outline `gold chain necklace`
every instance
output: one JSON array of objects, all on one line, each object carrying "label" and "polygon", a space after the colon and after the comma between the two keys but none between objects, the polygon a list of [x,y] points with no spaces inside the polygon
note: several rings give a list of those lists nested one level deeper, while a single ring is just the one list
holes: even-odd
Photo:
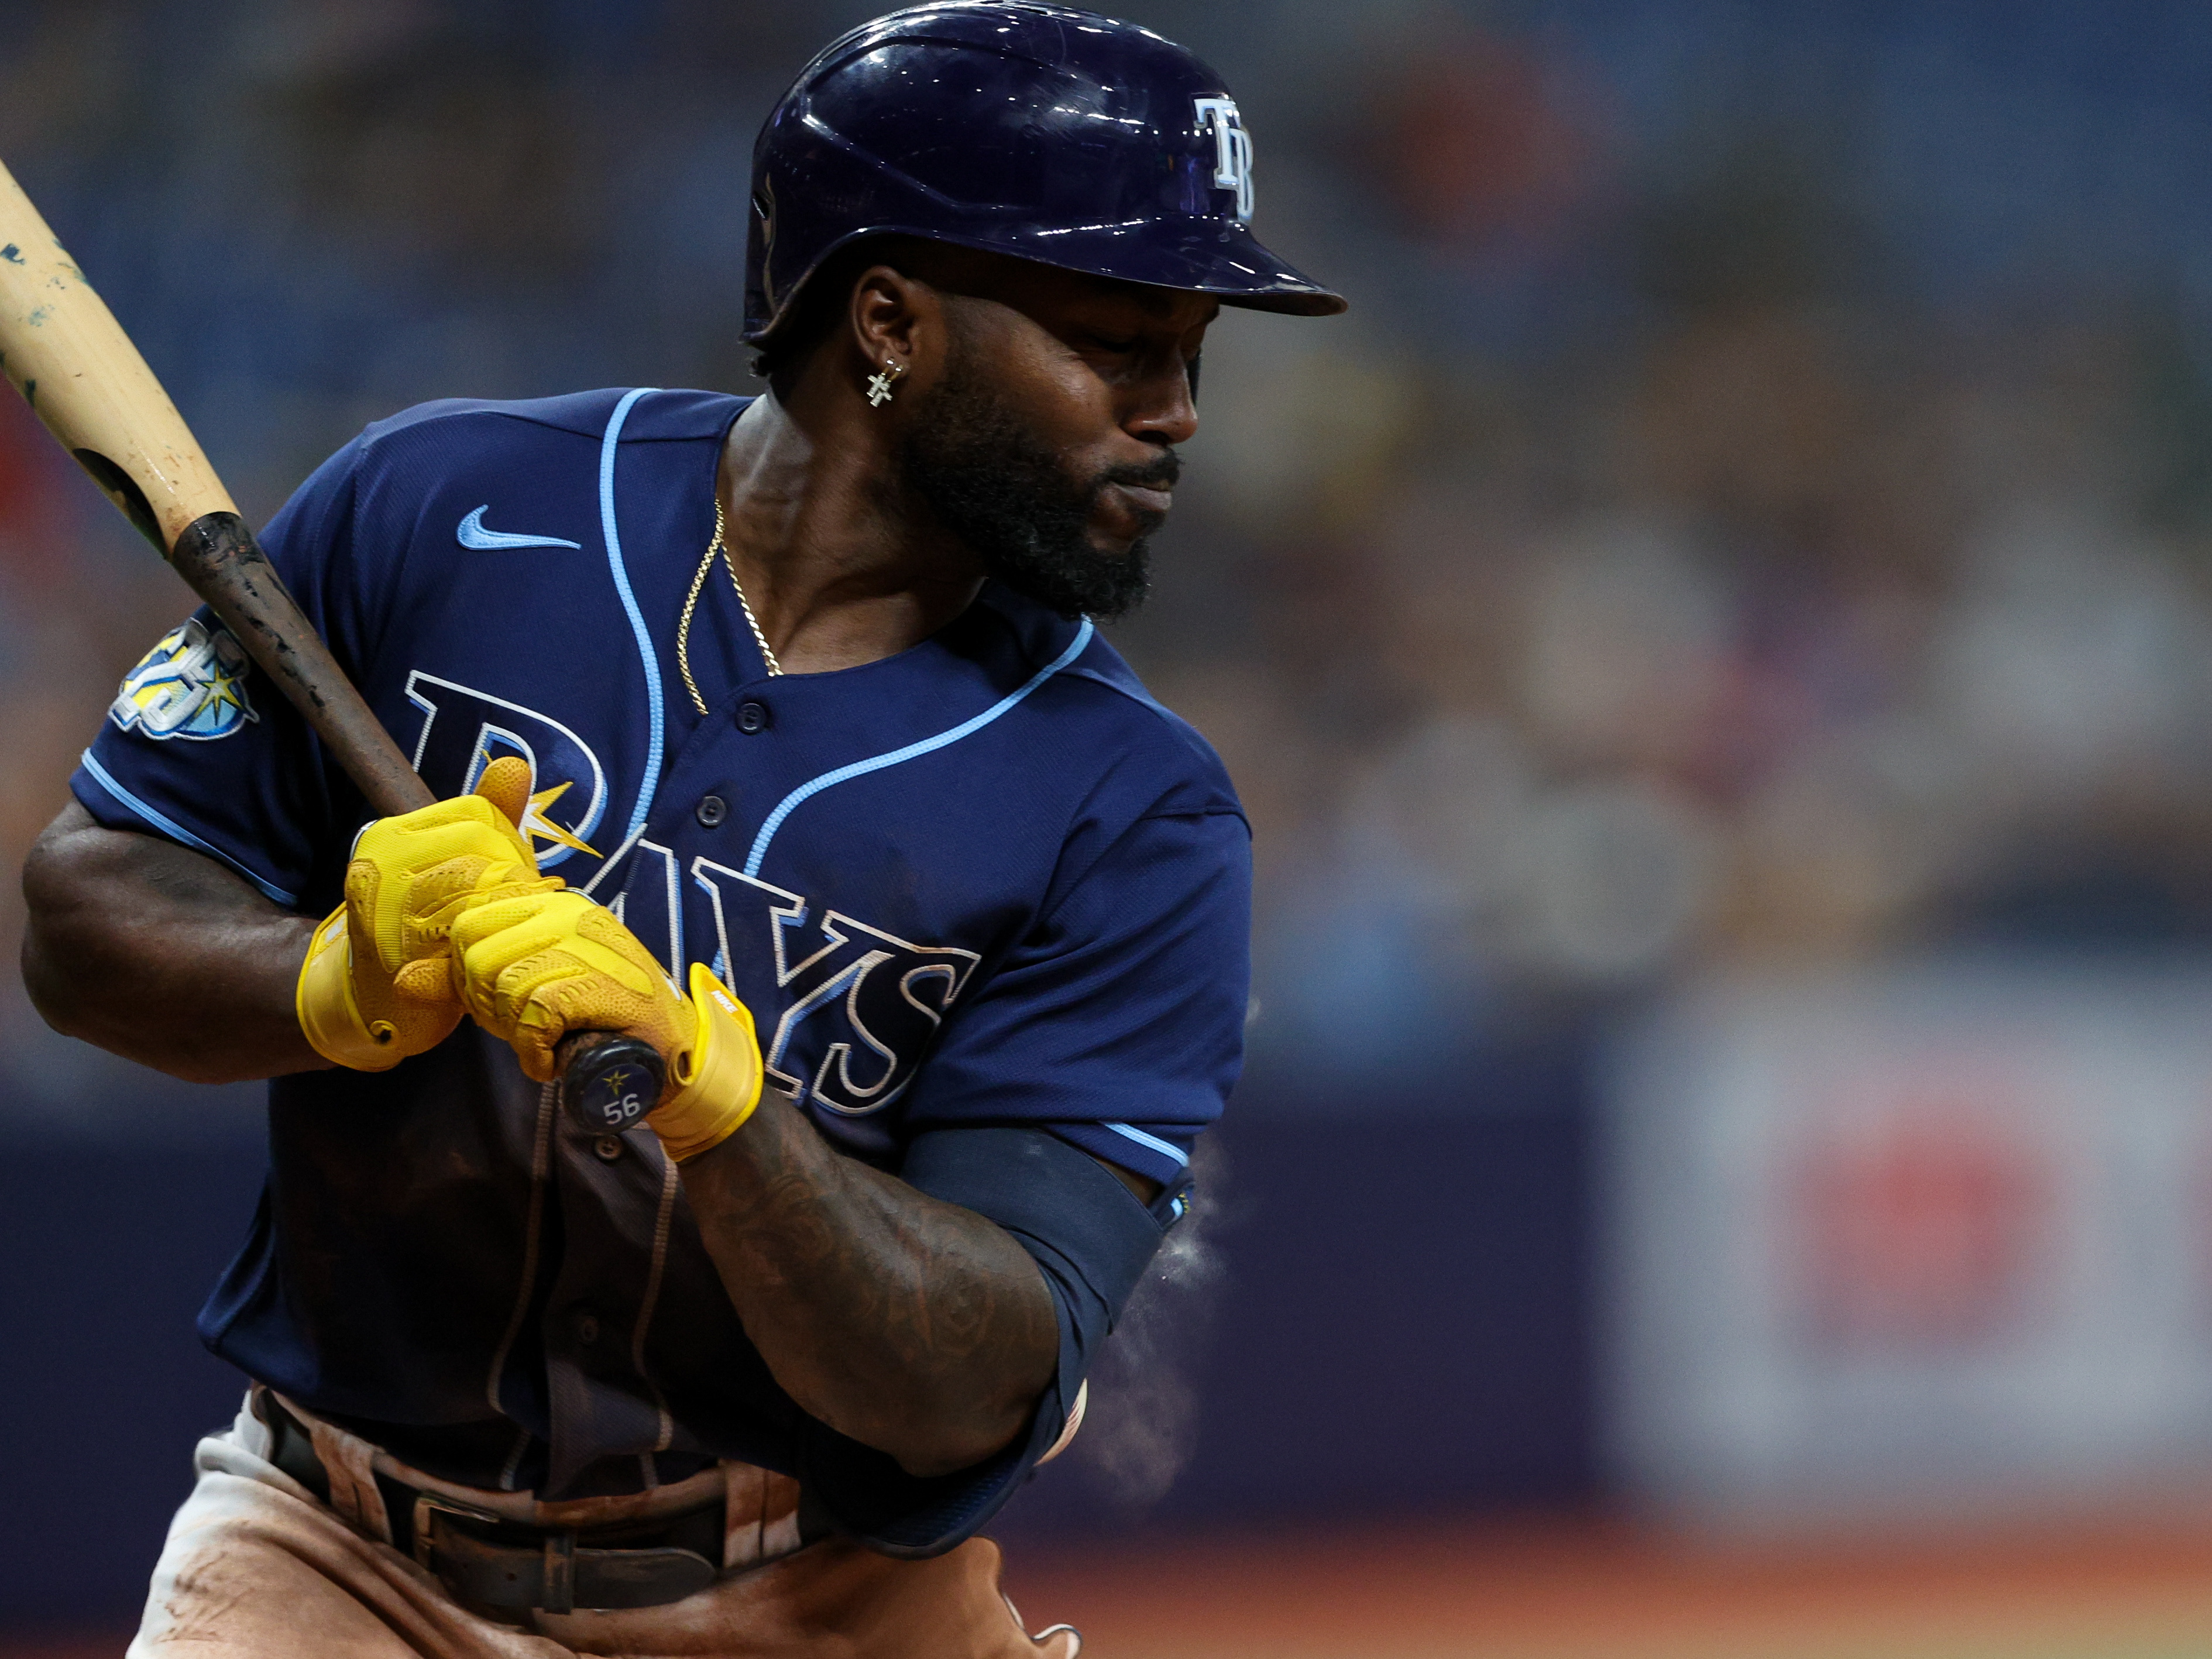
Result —
[{"label": "gold chain necklace", "polygon": [[717,498],[714,536],[692,581],[680,617],[677,644],[679,670],[690,696],[701,716],[710,712],[694,680],[688,661],[688,635],[700,594],[718,552],[722,555],[742,611],[771,677],[784,673],[746,598],[726,544],[724,509]]}]

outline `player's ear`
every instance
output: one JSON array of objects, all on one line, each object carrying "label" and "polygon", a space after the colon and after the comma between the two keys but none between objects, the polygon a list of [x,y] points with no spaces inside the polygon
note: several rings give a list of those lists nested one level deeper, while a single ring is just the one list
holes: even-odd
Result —
[{"label": "player's ear", "polygon": [[851,300],[849,330],[854,352],[855,389],[878,407],[896,397],[902,384],[917,376],[927,380],[943,355],[945,324],[945,299],[930,283],[884,264],[868,267],[856,280]]}]

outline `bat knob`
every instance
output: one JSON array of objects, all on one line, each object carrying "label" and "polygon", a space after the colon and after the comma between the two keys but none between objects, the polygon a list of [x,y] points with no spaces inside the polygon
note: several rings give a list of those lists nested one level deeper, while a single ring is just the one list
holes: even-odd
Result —
[{"label": "bat knob", "polygon": [[578,1123],[595,1134],[617,1133],[635,1125],[658,1103],[665,1079],[665,1063],[657,1049],[640,1038],[606,1033],[588,1032],[571,1035],[561,1046],[562,1089],[568,1109]]}]

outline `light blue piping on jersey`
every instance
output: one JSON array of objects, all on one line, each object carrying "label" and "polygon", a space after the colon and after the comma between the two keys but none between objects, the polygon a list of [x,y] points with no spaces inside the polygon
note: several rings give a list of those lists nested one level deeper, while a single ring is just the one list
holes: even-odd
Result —
[{"label": "light blue piping on jersey", "polygon": [[118,783],[87,749],[80,758],[84,768],[112,796],[173,839],[214,857],[246,877],[273,901],[289,908],[297,908],[297,896],[275,885],[238,860],[143,802]]},{"label": "light blue piping on jersey", "polygon": [[1188,1166],[1189,1160],[1188,1155],[1171,1143],[1123,1122],[1108,1121],[1100,1126],[1118,1133],[1143,1146],[1172,1160],[1178,1168]]},{"label": "light blue piping on jersey", "polygon": [[614,495],[616,462],[620,430],[635,401],[659,388],[641,387],[629,391],[614,408],[603,437],[599,483],[603,533],[612,576],[641,653],[647,693],[650,727],[648,751],[640,790],[625,837],[636,836],[645,824],[659,779],[665,738],[662,689],[656,653],[629,580],[620,545]]},{"label": "light blue piping on jersey", "polygon": [[749,878],[757,878],[770,842],[789,814],[814,794],[842,782],[913,759],[961,740],[1010,711],[1046,681],[1076,659],[1086,647],[1096,630],[1086,617],[1072,643],[1057,658],[1017,690],[986,710],[956,726],[893,751],[849,764],[818,776],[788,793],[769,815],[751,847],[744,872]]}]

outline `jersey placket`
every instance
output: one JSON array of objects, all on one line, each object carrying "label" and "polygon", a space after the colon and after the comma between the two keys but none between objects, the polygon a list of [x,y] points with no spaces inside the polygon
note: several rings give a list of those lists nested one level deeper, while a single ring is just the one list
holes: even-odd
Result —
[{"label": "jersey placket", "polygon": [[560,1256],[539,1326],[547,1381],[550,1442],[545,1496],[562,1496],[581,1473],[603,1458],[635,1455],[638,1475],[647,1487],[659,1484],[653,1455],[670,1448],[673,1427],[665,1401],[646,1367],[645,1351],[665,1274],[678,1188],[677,1174],[650,1130],[638,1127],[619,1135],[594,1135],[562,1112],[554,1123],[550,1177],[560,1214]]}]

